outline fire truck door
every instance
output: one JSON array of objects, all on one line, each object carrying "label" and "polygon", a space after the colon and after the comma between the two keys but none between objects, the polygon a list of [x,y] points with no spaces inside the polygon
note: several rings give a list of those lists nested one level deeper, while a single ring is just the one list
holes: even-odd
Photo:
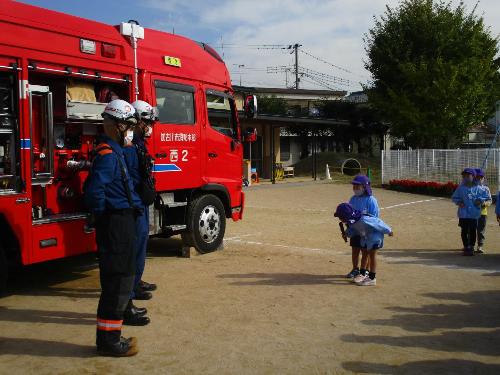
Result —
[{"label": "fire truck door", "polygon": [[[240,132],[238,126],[234,101],[230,96],[225,93],[210,89],[206,91],[206,99],[208,118],[208,123],[206,127],[206,135],[207,165],[207,177],[211,180],[215,182],[219,180],[229,187],[231,193],[239,191],[242,183],[242,145],[240,139]],[[230,197],[233,206],[239,205],[239,195],[235,195]]]},{"label": "fire truck door", "polygon": [[54,175],[53,156],[53,113],[52,94],[47,86],[29,85],[30,117],[30,128],[32,143],[31,153],[32,169],[32,185],[48,184]]},{"label": "fire truck door", "polygon": [[159,112],[159,121],[154,127],[153,136],[155,164],[154,168],[157,190],[161,191],[196,187],[200,185],[201,174],[200,147],[200,120],[196,114],[196,97],[197,93],[193,85],[170,82],[158,79],[154,79],[156,105]]}]

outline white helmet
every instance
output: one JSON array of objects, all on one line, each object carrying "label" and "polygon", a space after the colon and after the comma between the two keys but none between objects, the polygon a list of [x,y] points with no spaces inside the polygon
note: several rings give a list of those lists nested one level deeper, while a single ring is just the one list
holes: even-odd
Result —
[{"label": "white helmet", "polygon": [[108,116],[119,122],[123,122],[135,124],[137,122],[135,116],[135,112],[136,112],[134,108],[131,104],[126,101],[120,99],[116,99],[109,102],[105,108],[104,112],[102,113],[102,117]]},{"label": "white helmet", "polygon": [[158,120],[158,112],[157,108],[152,106],[148,103],[144,101],[140,100],[138,100],[132,103],[132,105],[136,112],[139,119],[140,120],[147,120],[154,121]]}]

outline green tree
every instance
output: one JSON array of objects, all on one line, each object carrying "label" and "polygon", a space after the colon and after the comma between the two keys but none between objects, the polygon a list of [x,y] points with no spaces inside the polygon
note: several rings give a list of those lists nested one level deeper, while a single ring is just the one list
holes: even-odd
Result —
[{"label": "green tree", "polygon": [[498,38],[493,37],[489,29],[484,26],[483,19],[476,14],[476,6],[469,12],[461,2],[456,9],[444,1],[423,0],[403,0],[397,8],[386,7],[385,13],[375,20],[375,24],[365,37],[365,47],[368,57],[365,67],[372,73],[373,81],[367,88],[370,102],[390,124],[391,134],[405,139],[406,145],[414,147],[450,147],[459,144],[470,127],[485,120],[492,114],[495,101],[500,98],[499,62],[494,60],[498,52]]},{"label": "green tree", "polygon": [[286,114],[288,108],[287,101],[283,98],[279,98],[274,95],[270,96],[258,96],[257,100],[258,102],[258,112],[262,114],[281,115]]},{"label": "green tree", "polygon": [[371,105],[363,103],[354,103],[346,101],[324,101],[322,104],[322,110],[326,118],[329,118],[348,121],[348,125],[335,125],[330,129],[337,143],[342,143],[344,151],[351,142],[356,142],[358,146],[358,153],[372,152],[371,146],[367,151],[362,146],[362,139],[368,140],[371,144],[373,134],[381,138],[388,128],[382,122],[378,113]]}]

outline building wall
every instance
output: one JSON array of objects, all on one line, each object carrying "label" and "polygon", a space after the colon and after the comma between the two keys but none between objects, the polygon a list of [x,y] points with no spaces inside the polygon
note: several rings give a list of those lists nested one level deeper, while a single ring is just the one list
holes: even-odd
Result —
[{"label": "building wall", "polygon": [[[252,167],[256,167],[260,177],[263,178],[271,178],[271,163],[272,159],[271,144],[271,125],[257,119],[253,119],[249,120],[245,118],[241,118],[240,123],[243,130],[247,127],[254,127],[257,131],[258,141],[262,143],[262,155],[258,155],[252,154]],[[275,126],[273,130],[274,136],[274,149],[275,157],[274,162],[279,161],[280,159],[280,128]],[[257,147],[253,147],[254,150]]]},{"label": "building wall", "polygon": [[289,154],[289,158],[286,160],[281,159],[281,163],[282,161],[284,166],[291,166],[295,164],[300,161],[301,148],[301,144],[299,141],[299,137],[289,136],[282,136],[282,138],[287,139],[288,139],[289,143],[290,152]]},{"label": "building wall", "polygon": [[[284,166],[291,166],[300,161],[301,149],[302,151],[301,142],[301,138],[297,136],[285,136],[281,135],[282,139],[288,139],[290,144],[290,156],[287,160],[281,159]],[[379,155],[382,145],[380,136],[373,135],[371,136],[365,137],[360,140],[361,147],[369,152],[373,155]],[[335,139],[332,137],[325,136],[317,138],[317,153],[326,152],[336,152],[337,150]],[[357,142],[353,142],[352,146],[350,150],[344,150],[342,146],[340,146],[340,152],[345,152],[358,153],[359,149]],[[308,153],[309,157],[312,153],[312,137],[309,137]]]}]

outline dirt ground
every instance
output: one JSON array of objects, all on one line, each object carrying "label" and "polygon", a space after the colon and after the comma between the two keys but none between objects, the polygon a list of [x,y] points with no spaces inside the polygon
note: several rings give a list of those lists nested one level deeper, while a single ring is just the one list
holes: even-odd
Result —
[{"label": "dirt ground", "polygon": [[0,374],[106,374],[110,373],[187,374],[333,374],[356,373],[397,374],[500,374],[500,229],[491,210],[487,231],[486,254],[463,258],[458,250],[461,246],[455,208],[448,200],[375,189],[384,221],[393,227],[395,237],[386,239],[385,247],[380,252],[376,287],[357,287],[343,277],[351,269],[350,250],[342,240],[332,213],[335,206],[350,196],[350,185],[306,183],[257,186],[247,189],[247,205],[244,221],[228,224],[224,251],[185,259],[178,256],[180,239],[152,239],[144,279],[160,285],[152,300],[135,304],[148,308],[152,323],[145,327],[125,327],[123,335],[139,337],[140,353],[132,358],[104,358],[95,356],[95,313],[99,294],[98,271],[92,256],[53,262],[25,269],[15,277],[15,285],[10,295],[0,300]]}]

